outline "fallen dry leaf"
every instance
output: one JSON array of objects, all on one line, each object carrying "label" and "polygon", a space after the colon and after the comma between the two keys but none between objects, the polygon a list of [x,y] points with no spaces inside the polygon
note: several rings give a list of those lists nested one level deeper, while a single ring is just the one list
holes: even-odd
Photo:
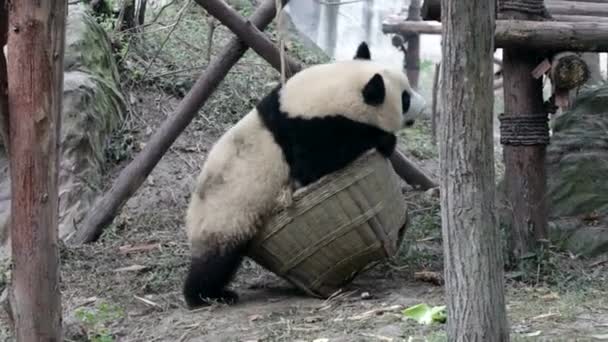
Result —
[{"label": "fallen dry leaf", "polygon": [[142,265],[131,265],[129,266],[128,266],[120,268],[113,270],[116,272],[135,272],[147,269],[149,267]]}]

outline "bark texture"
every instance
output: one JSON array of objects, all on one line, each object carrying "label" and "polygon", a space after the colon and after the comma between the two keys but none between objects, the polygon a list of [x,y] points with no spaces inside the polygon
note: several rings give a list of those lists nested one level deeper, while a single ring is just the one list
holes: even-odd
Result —
[{"label": "bark texture", "polygon": [[[9,118],[8,109],[8,100],[7,77],[7,68],[6,59],[3,51],[0,50],[0,132],[2,143],[7,154],[9,150],[9,143],[8,132],[9,126],[8,122]],[[8,0],[0,0],[0,49],[1,49],[6,45],[8,32]]]},{"label": "bark texture", "polygon": [[509,341],[509,332],[505,310],[502,250],[495,206],[493,135],[493,65],[492,57],[494,49],[494,2],[483,0],[442,0],[443,43],[441,86],[440,144],[439,149],[441,180],[441,211],[445,266],[446,296],[448,313],[447,326],[448,341]]},{"label": "bark texture", "polygon": [[15,322],[16,341],[61,341],[61,304],[59,286],[59,260],[57,240],[58,230],[58,145],[63,79],[63,56],[65,41],[65,23],[67,12],[67,2],[55,0],[45,1],[23,0],[11,2],[9,11],[8,62],[8,84],[10,123],[10,164],[12,203],[11,208],[12,212],[11,233],[13,266],[11,284],[11,304]]}]

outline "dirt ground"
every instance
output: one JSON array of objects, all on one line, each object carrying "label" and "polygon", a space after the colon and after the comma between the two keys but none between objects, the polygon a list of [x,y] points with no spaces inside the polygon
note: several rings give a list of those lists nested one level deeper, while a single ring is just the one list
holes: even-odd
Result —
[{"label": "dirt ground", "polygon": [[[62,248],[62,299],[67,338],[75,341],[131,341],[445,341],[444,325],[424,326],[403,317],[402,310],[414,304],[444,305],[443,287],[415,279],[414,274],[420,271],[442,272],[441,234],[437,198],[405,188],[412,220],[398,257],[359,276],[343,292],[327,301],[304,296],[287,283],[247,260],[237,275],[234,286],[242,299],[234,306],[218,305],[195,311],[185,309],[181,288],[189,255],[183,224],[183,216],[193,181],[210,146],[220,134],[249,109],[278,77],[263,61],[248,52],[245,59],[236,66],[186,131],[177,141],[97,243],[76,248]],[[584,260],[552,249],[541,268],[533,270],[522,281],[512,272],[506,282],[508,311],[513,340],[578,341],[608,340],[608,263],[606,259]],[[107,156],[116,161],[107,172],[107,188],[118,173],[139,150],[162,121],[176,108],[183,93],[205,65],[200,56],[205,54],[207,37],[200,19],[201,13],[194,11],[182,18],[179,27],[155,59],[149,59],[150,53],[138,53],[135,47],[131,49],[133,56],[123,61],[124,77],[138,82],[125,82],[124,88],[131,114],[122,130],[113,138]],[[400,142],[407,153],[431,174],[437,171],[436,149],[430,145],[428,123],[422,122],[406,130]],[[220,27],[216,32],[212,55],[218,53],[229,34]],[[165,38],[166,30],[162,34],[146,36],[147,51],[154,51]],[[177,14],[180,6],[172,6],[157,23],[166,27]],[[10,341],[5,317],[0,316],[0,340]],[[304,60],[309,58],[299,45],[289,45],[293,54]]]},{"label": "dirt ground", "polygon": [[[127,204],[120,216],[97,244],[62,251],[63,300],[67,326],[73,336],[85,332],[113,338],[117,341],[439,341],[446,339],[441,325],[423,326],[402,316],[401,310],[415,304],[443,305],[443,287],[414,280],[414,273],[420,271],[442,271],[442,259],[436,197],[409,190],[405,195],[411,208],[413,220],[398,258],[390,263],[380,265],[359,277],[340,294],[327,301],[304,296],[287,283],[248,260],[238,274],[234,285],[242,300],[235,306],[219,305],[195,311],[186,310],[180,291],[189,255],[182,225],[183,215],[190,187],[207,150],[220,133],[198,118],[162,160],[145,184]],[[608,297],[603,283],[606,279],[606,264],[596,260],[587,261],[573,260],[556,252],[553,260],[535,283],[507,281],[509,317],[515,340],[599,340],[608,338]],[[138,91],[132,94],[132,111],[146,120],[132,121],[134,153],[166,115],[179,99],[163,94]],[[431,174],[436,170],[435,158],[419,159]],[[423,122],[409,132],[413,138],[426,133]],[[126,160],[109,174],[109,180],[121,169]],[[405,137],[402,146],[409,146]]]}]

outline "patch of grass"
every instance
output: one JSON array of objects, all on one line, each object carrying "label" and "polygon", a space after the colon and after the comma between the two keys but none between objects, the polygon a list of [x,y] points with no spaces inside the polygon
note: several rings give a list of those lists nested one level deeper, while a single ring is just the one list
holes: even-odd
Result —
[{"label": "patch of grass", "polygon": [[407,153],[421,160],[430,159],[434,159],[438,157],[438,153],[437,146],[432,145],[431,136],[431,129],[430,120],[417,120],[415,124],[412,127],[406,128],[398,134],[399,144]]},{"label": "patch of grass", "polygon": [[108,327],[111,323],[123,317],[124,313],[122,309],[118,305],[110,304],[106,302],[101,302],[94,308],[78,308],[75,312],[76,317],[86,328],[88,337],[91,342],[110,342],[114,341],[114,337],[109,328]]}]

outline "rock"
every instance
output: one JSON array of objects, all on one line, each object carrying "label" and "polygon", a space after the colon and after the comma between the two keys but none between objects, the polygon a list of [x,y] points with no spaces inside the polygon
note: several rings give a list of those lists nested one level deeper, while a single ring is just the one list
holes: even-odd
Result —
[{"label": "rock", "polygon": [[[61,168],[59,174],[59,237],[63,239],[74,231],[75,227],[84,217],[97,197],[102,186],[106,146],[110,134],[122,121],[126,106],[120,88],[118,71],[113,56],[108,36],[95,19],[86,13],[85,5],[76,5],[68,6],[64,71],[63,106],[61,128]],[[9,255],[8,230],[8,215],[10,204],[10,184],[6,157],[3,152],[0,156],[0,230],[0,241],[4,246],[0,251],[0,258]]]},{"label": "rock", "polygon": [[[554,118],[551,142],[547,149],[547,185],[549,237],[552,243],[576,254],[589,257],[608,252],[608,184],[604,178],[608,173],[608,109],[608,85],[591,87],[581,92],[570,110]],[[499,208],[501,226],[506,230],[510,229],[510,207],[505,196],[505,184],[504,179],[498,183],[497,200]]]},{"label": "rock", "polygon": [[604,180],[608,172],[608,109],[608,85],[591,88],[582,92],[576,100],[571,110],[564,113],[555,119],[551,143],[547,149],[547,164],[550,235],[552,242],[562,246],[574,253],[586,256],[594,256],[608,251],[608,183]]},{"label": "rock", "polygon": [[388,338],[399,338],[403,336],[403,332],[402,325],[400,324],[391,324],[383,327],[377,330],[376,335],[377,335]]}]

